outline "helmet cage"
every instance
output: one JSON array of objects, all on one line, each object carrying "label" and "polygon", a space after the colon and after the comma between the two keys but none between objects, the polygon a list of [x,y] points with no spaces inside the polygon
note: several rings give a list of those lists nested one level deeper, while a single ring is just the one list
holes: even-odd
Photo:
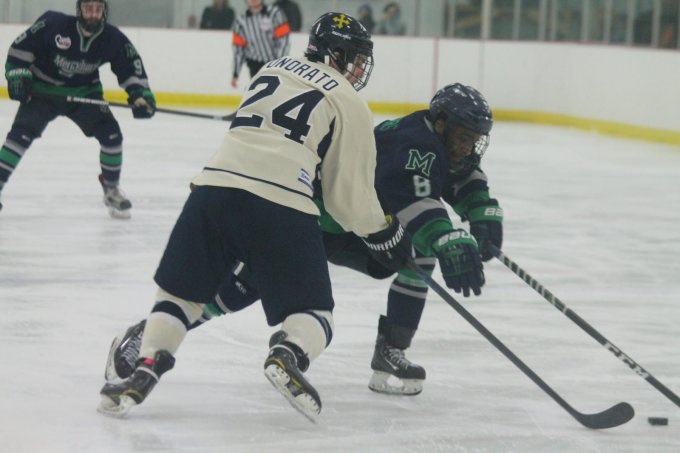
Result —
[{"label": "helmet cage", "polygon": [[448,85],[438,91],[431,100],[429,112],[431,120],[444,119],[445,123],[444,130],[444,135],[448,137],[453,134],[456,127],[464,128],[480,135],[473,147],[472,152],[460,161],[451,165],[450,172],[457,174],[467,174],[474,170],[480,164],[481,160],[489,145],[489,133],[493,125],[492,113],[484,97],[474,88],[457,83]]},{"label": "helmet cage", "polygon": [[480,165],[482,158],[488,147],[490,140],[489,135],[481,135],[474,145],[473,151],[458,162],[450,164],[450,172],[459,175],[467,175]]},{"label": "helmet cage", "polygon": [[341,53],[338,48],[334,50],[328,49],[328,59],[334,62],[338,69],[353,86],[357,92],[367,85],[374,66],[374,60],[372,54],[367,55],[358,52],[352,59],[341,55],[337,57],[336,53]]}]

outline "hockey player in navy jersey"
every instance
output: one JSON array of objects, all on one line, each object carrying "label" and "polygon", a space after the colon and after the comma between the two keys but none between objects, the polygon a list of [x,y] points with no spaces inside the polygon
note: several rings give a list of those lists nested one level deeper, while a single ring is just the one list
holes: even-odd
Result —
[{"label": "hockey player in navy jersey", "polygon": [[[412,235],[417,264],[431,274],[437,261],[447,286],[467,298],[471,293],[479,295],[485,282],[482,263],[492,258],[488,245],[502,246],[502,228],[503,212],[496,200],[490,197],[486,174],[480,168],[481,159],[488,146],[490,133],[493,123],[491,110],[483,96],[474,88],[457,83],[443,87],[433,96],[428,109],[382,123],[375,128],[378,157],[376,172],[376,187],[383,209],[396,213],[400,221]],[[409,269],[401,269],[393,280],[388,295],[386,316],[380,316],[376,343],[371,365],[374,372],[369,382],[369,388],[380,393],[414,395],[421,392],[426,373],[424,369],[408,360],[403,352],[409,347],[418,327],[425,304],[428,287]],[[322,216],[324,242],[330,262],[352,268],[375,278],[386,278],[393,274],[371,258],[353,235],[343,232],[330,216]],[[232,309],[226,300],[240,300],[233,284],[246,278],[234,276],[232,285],[223,286],[214,305],[221,303],[224,308]],[[462,220],[469,222],[469,232],[453,225],[442,198]]]},{"label": "hockey player in navy jersey", "polygon": [[[467,298],[471,293],[479,295],[485,282],[482,262],[492,259],[488,243],[501,248],[503,213],[496,200],[490,197],[486,176],[480,168],[481,159],[487,148],[492,124],[492,114],[483,96],[474,88],[454,83],[439,90],[432,99],[428,111],[419,111],[402,118],[380,124],[375,131],[378,153],[376,184],[383,209],[392,209],[412,235],[417,264],[431,273],[437,262],[447,286]],[[418,327],[425,303],[428,288],[411,270],[400,270],[389,289],[386,316],[381,316],[378,325],[378,334],[371,366],[374,372],[368,387],[377,392],[413,395],[421,392],[426,373],[424,369],[406,359],[404,352],[410,345]],[[451,207],[461,220],[469,222],[469,232],[453,224],[441,199]],[[389,376],[395,376],[400,382],[393,384]],[[329,251],[329,260],[334,260]]]},{"label": "hockey player in navy jersey", "polygon": [[34,140],[41,136],[47,125],[59,115],[72,119],[87,137],[94,137],[100,144],[100,181],[104,194],[104,202],[111,216],[117,218],[130,218],[131,203],[119,187],[122,162],[122,134],[118,123],[107,107],[67,102],[67,95],[103,100],[103,91],[98,68],[109,62],[121,88],[125,89],[135,118],[149,118],[154,115],[156,106],[142,61],[134,46],[118,28],[107,23],[107,2],[103,0],[77,0],[75,16],[49,11],[40,16],[35,23],[15,40],[8,51],[5,76],[7,80],[9,97],[21,103],[5,142],[0,149],[0,193],[23,156]]},{"label": "hockey player in navy jersey", "polygon": [[[480,167],[481,158],[487,148],[492,124],[492,113],[482,95],[475,88],[453,83],[439,90],[430,102],[429,110],[419,111],[398,119],[384,122],[375,128],[378,156],[376,172],[376,187],[381,204],[386,211],[394,212],[412,235],[419,265],[431,273],[438,260],[446,285],[463,295],[480,294],[485,281],[481,262],[492,258],[488,245],[503,246],[503,212],[496,200],[490,197],[487,177]],[[413,272],[400,270],[389,289],[386,316],[380,316],[377,337],[371,366],[374,371],[369,383],[371,389],[380,393],[414,395],[421,392],[426,373],[424,369],[408,360],[404,352],[410,345],[420,322],[428,289]],[[320,220],[327,257],[331,263],[352,268],[377,279],[383,279],[395,274],[374,259],[356,235],[345,232],[324,209],[318,189],[316,201],[322,212]],[[205,306],[203,316],[190,327],[195,328],[214,316],[237,311],[257,300],[259,296],[253,276],[240,264],[221,287],[213,302]],[[105,374],[107,381],[131,375],[136,362],[144,327],[143,322],[129,328],[112,343]],[[442,198],[462,220],[469,222],[469,233],[455,226],[449,216]]]}]

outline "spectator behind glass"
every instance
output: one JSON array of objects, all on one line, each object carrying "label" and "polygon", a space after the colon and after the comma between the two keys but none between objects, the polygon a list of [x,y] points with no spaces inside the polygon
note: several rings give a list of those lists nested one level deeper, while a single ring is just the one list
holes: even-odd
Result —
[{"label": "spectator behind glass", "polygon": [[191,29],[195,29],[198,28],[198,21],[196,15],[192,14],[187,17],[187,28]]},{"label": "spectator behind glass", "polygon": [[357,18],[360,23],[366,28],[369,33],[373,33],[375,26],[375,21],[372,14],[372,7],[368,4],[364,4],[359,7],[358,12]]},{"label": "spectator behind glass", "polygon": [[391,2],[386,5],[383,11],[383,17],[378,23],[376,29],[376,34],[397,35],[406,35],[406,26],[400,19],[401,12],[400,11],[400,7],[397,3]]},{"label": "spectator behind glass", "polygon": [[213,5],[205,8],[202,15],[200,26],[201,29],[222,29],[227,30],[231,29],[235,15],[234,11],[228,4],[228,0],[214,0]]},{"label": "spectator behind glass", "polygon": [[679,12],[680,5],[677,1],[668,0],[664,0],[661,5],[662,9],[660,20],[660,25],[659,48],[674,48],[678,47],[678,32],[680,15]]},{"label": "spectator behind glass", "polygon": [[302,21],[302,17],[300,9],[296,2],[289,0],[278,0],[273,4],[279,7],[284,13],[288,20],[290,27],[291,31],[298,31],[301,29]]}]

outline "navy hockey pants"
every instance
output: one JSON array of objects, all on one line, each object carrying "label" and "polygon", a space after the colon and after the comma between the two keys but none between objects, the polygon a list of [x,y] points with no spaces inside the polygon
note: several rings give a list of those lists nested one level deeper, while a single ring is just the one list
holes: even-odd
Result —
[{"label": "navy hockey pants", "polygon": [[252,272],[253,286],[258,289],[269,326],[280,324],[288,315],[308,310],[333,310],[334,306],[326,258],[317,217],[269,201],[241,189],[205,186],[199,186],[192,191],[174,227],[154,278],[157,284],[170,294],[192,302],[209,303],[213,301],[219,287],[231,274],[238,261],[244,262]]}]

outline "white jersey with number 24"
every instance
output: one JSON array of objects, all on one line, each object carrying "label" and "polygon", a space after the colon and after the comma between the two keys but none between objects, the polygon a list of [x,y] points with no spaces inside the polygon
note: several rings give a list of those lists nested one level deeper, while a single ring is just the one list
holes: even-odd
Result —
[{"label": "white jersey with number 24", "polygon": [[274,202],[306,213],[318,215],[318,210],[312,199],[313,191],[312,183],[319,165],[324,204],[330,215],[346,230],[364,236],[386,228],[385,218],[374,188],[376,153],[372,115],[367,105],[344,77],[328,65],[312,62],[304,58],[283,57],[266,64],[255,77],[244,96],[235,119],[220,148],[206,164],[204,170],[192,182],[196,185],[207,185],[239,188]]}]

